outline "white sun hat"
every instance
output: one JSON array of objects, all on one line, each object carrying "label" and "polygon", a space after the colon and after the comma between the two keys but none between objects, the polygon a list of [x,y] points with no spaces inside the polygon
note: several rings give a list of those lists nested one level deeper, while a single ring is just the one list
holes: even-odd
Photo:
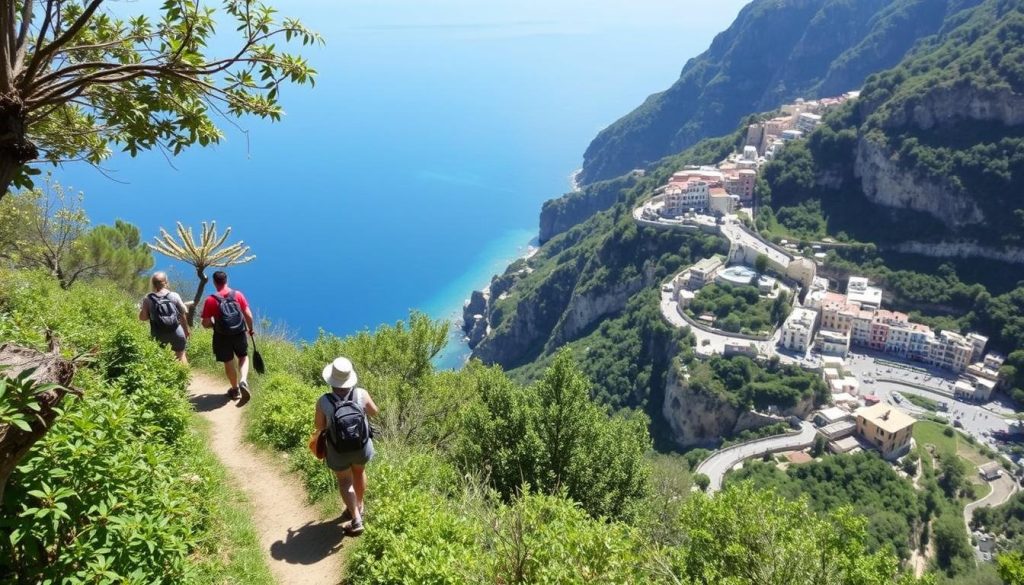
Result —
[{"label": "white sun hat", "polygon": [[325,382],[333,388],[351,389],[357,385],[358,377],[350,360],[344,357],[338,357],[331,363],[326,365],[322,372],[322,376]]}]

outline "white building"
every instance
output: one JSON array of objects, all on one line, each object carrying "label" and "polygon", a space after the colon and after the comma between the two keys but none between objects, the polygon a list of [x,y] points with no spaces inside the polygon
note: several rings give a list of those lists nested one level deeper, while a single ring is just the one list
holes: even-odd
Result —
[{"label": "white building", "polygon": [[931,364],[957,372],[963,372],[970,363],[974,348],[972,342],[965,337],[952,331],[941,331],[939,335],[929,339],[927,361]]},{"label": "white building", "polygon": [[850,345],[850,332],[824,329],[820,329],[816,338],[816,346],[820,354],[844,357],[848,354]]},{"label": "white building", "polygon": [[870,286],[867,278],[861,277],[851,276],[848,281],[847,292],[847,297],[849,301],[859,304],[861,308],[869,310],[878,309],[881,304],[883,291],[879,288]]},{"label": "white building", "polygon": [[806,352],[811,346],[814,336],[818,312],[802,307],[795,307],[783,325],[781,340],[782,345],[787,349],[800,352]]},{"label": "white building", "polygon": [[822,116],[812,113],[805,112],[800,114],[797,118],[796,124],[796,128],[806,134],[813,132],[816,127],[821,123]]}]

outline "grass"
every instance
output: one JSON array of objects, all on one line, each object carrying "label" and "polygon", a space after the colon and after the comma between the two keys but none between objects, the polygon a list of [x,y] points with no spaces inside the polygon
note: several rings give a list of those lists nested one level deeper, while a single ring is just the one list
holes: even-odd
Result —
[{"label": "grass", "polygon": [[943,431],[950,427],[930,421],[918,421],[914,426],[913,433],[913,437],[918,444],[925,445],[929,444],[934,446],[937,451],[944,453],[955,453],[958,449],[958,439],[955,433],[951,436],[946,436]]},{"label": "grass", "polygon": [[[925,445],[933,445],[938,453],[956,453],[969,467],[968,478],[975,487],[976,493],[975,499],[980,499],[992,491],[991,485],[980,477],[977,472],[977,467],[992,460],[981,452],[977,445],[967,441],[962,433],[954,431],[953,436],[946,436],[943,430],[951,427],[931,421],[918,421],[914,427],[913,436],[920,449]],[[925,454],[921,453],[921,460],[925,461]]]},{"label": "grass", "polygon": [[244,583],[254,585],[273,585],[275,582],[265,561],[258,533],[252,521],[250,505],[230,478],[223,467],[206,445],[210,439],[208,422],[193,413],[192,419],[193,433],[202,438],[204,447],[199,455],[202,466],[210,472],[208,480],[212,485],[215,493],[230,495],[221,499],[221,504],[213,508],[214,514],[210,519],[212,539],[204,548],[209,553],[199,560],[203,584],[214,585]]},{"label": "grass", "polygon": [[906,392],[902,394],[906,400],[918,407],[934,412],[938,411],[939,407],[939,402],[935,400],[909,392]]}]

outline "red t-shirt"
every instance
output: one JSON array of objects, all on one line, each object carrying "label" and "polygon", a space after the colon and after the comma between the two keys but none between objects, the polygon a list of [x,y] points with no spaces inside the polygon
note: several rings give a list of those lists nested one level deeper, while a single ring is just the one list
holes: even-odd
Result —
[{"label": "red t-shirt", "polygon": [[[218,319],[220,314],[218,301],[210,296],[206,298],[201,316],[204,320],[209,318]],[[249,305],[245,297],[241,291],[234,291],[236,299],[242,312],[246,311]],[[225,298],[233,290],[226,286],[215,293]]]}]

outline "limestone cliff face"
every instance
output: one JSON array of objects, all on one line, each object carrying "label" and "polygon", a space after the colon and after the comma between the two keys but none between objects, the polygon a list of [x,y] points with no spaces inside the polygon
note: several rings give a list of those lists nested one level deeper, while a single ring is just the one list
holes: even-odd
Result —
[{"label": "limestone cliff face", "polygon": [[746,430],[786,421],[790,416],[806,417],[813,409],[813,401],[808,399],[774,416],[736,407],[723,396],[694,391],[685,380],[677,375],[674,368],[670,368],[666,384],[662,413],[672,432],[673,440],[682,448],[715,444],[724,438]]},{"label": "limestone cliff face", "polygon": [[603,317],[622,311],[631,297],[645,288],[654,284],[653,268],[651,266],[641,278],[641,276],[619,283],[608,291],[594,291],[583,293],[574,292],[560,320],[553,331],[546,348],[550,351],[577,337],[587,328]]},{"label": "limestone cliff face", "polygon": [[[877,133],[869,131],[859,138],[853,171],[861,181],[862,190],[870,201],[883,206],[925,212],[938,219],[954,231],[971,225],[984,224],[989,220],[979,203],[980,194],[968,192],[954,177],[937,177],[912,168]],[[1024,95],[1009,90],[961,84],[931,89],[901,103],[888,105],[884,128],[886,134],[939,132],[945,134],[956,133],[959,129],[979,124],[1000,125],[1008,129],[1024,124]]]},{"label": "limestone cliff face", "polygon": [[973,201],[964,197],[951,185],[943,181],[938,181],[919,176],[903,167],[897,157],[881,144],[868,138],[862,138],[858,143],[854,171],[856,176],[860,178],[864,194],[873,203],[887,207],[908,209],[929,213],[953,229],[983,221],[984,215]]},{"label": "limestone cliff face", "polygon": [[910,125],[925,130],[943,126],[962,120],[977,122],[998,122],[1006,126],[1013,126],[1024,124],[1024,95],[1018,94],[1007,88],[985,87],[981,88],[959,84],[958,85],[933,89],[924,94],[921,99],[894,112],[889,118],[887,125],[893,127],[900,127]]},{"label": "limestone cliff face", "polygon": [[891,246],[885,246],[884,249],[904,253],[916,254],[938,258],[981,258],[1014,264],[1024,264],[1024,248],[1018,248],[1010,247],[1001,249],[982,245],[972,241],[946,242],[935,242],[907,241]]}]

